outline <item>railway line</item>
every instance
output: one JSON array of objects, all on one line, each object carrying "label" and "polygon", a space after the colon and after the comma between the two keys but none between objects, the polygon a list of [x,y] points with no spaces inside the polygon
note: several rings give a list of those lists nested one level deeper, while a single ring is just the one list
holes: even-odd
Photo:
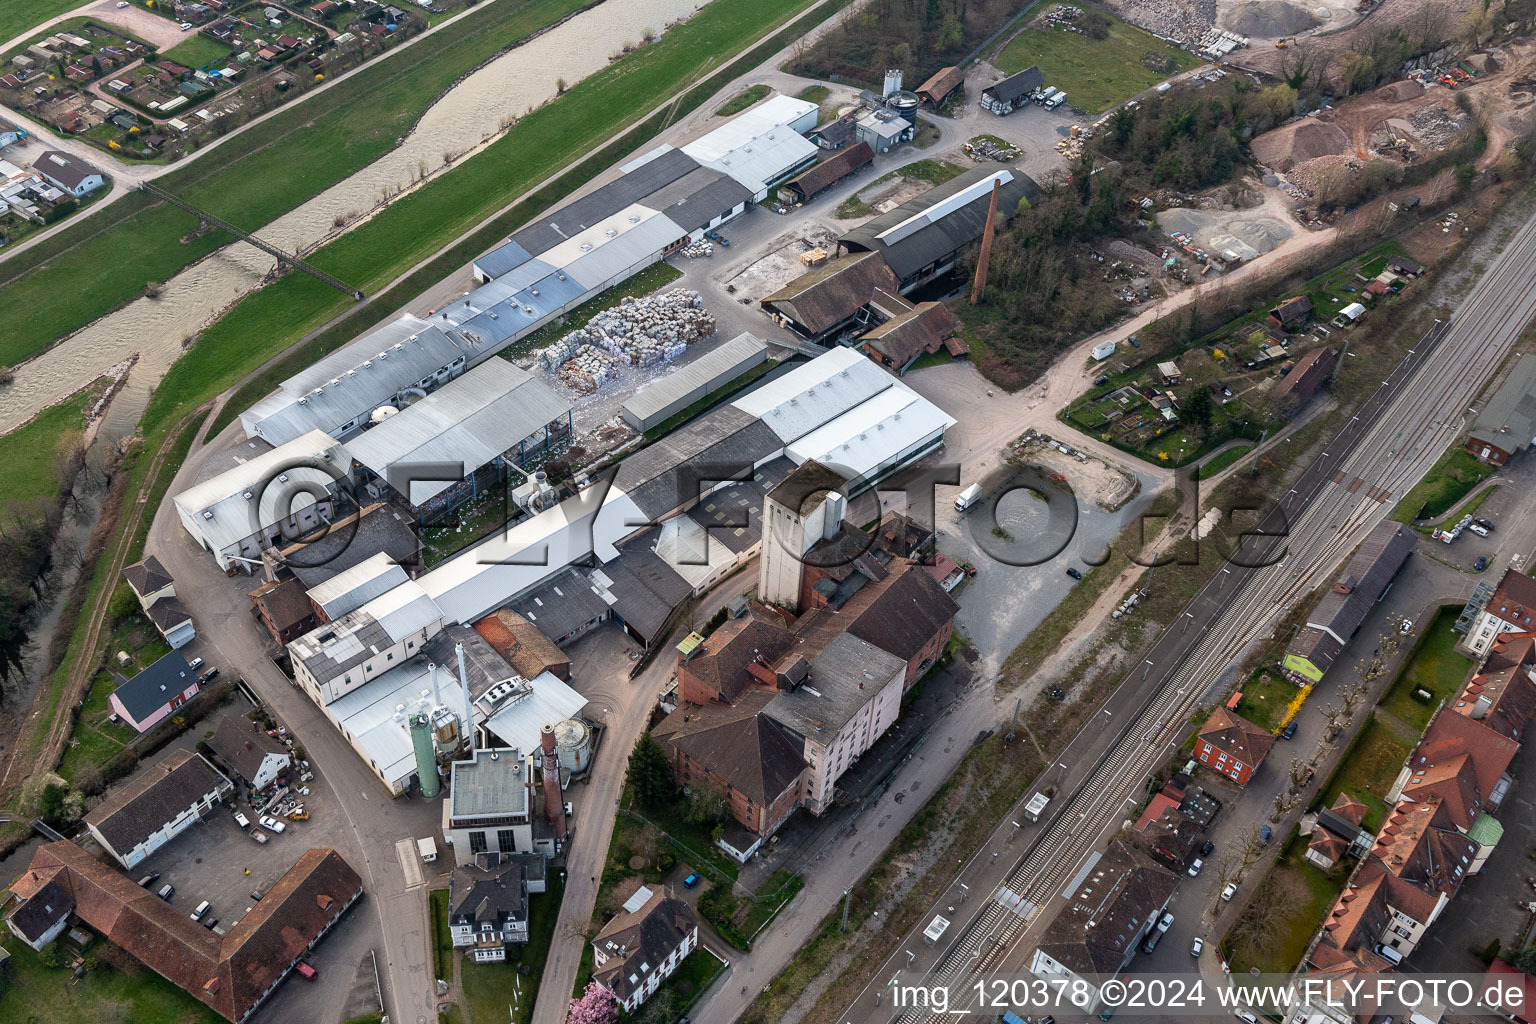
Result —
[{"label": "railway line", "polygon": [[[1013,869],[931,969],[928,979],[958,993],[1007,959],[1035,925],[1046,923],[1040,909],[1062,888],[1131,802],[1208,687],[1246,647],[1330,573],[1438,458],[1459,433],[1469,407],[1536,311],[1536,220],[1519,229],[1449,322],[1436,321],[1239,549],[1244,564],[1225,564],[1155,643],[1139,673],[1151,692],[1124,728],[1107,739],[1096,765],[1064,802]],[[870,997],[898,965],[891,964],[853,1001],[847,1020],[880,1001]],[[912,1008],[895,1018],[907,1024],[946,1016]],[[1137,683],[1134,667],[1123,685]]]}]

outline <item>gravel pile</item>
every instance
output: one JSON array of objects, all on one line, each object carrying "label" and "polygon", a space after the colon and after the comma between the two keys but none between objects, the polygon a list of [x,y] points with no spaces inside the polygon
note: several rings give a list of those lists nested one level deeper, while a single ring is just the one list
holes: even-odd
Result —
[{"label": "gravel pile", "polygon": [[1215,22],[1217,10],[1216,0],[1112,0],[1109,6],[1123,19],[1160,37],[1191,44],[1200,40],[1211,28]]},{"label": "gravel pile", "polygon": [[1320,22],[1310,11],[1288,0],[1249,0],[1233,6],[1226,19],[1226,24],[1229,29],[1240,34],[1266,39],[1292,36],[1316,27]]},{"label": "gravel pile", "polygon": [[1306,120],[1263,134],[1254,140],[1251,147],[1255,157],[1262,165],[1285,172],[1303,162],[1324,156],[1346,153],[1349,149],[1349,138],[1338,126],[1313,120]]},{"label": "gravel pile", "polygon": [[1413,135],[1424,144],[1436,148],[1444,148],[1454,144],[1466,126],[1470,116],[1458,111],[1454,115],[1436,104],[1416,109],[1408,119],[1413,129]]}]

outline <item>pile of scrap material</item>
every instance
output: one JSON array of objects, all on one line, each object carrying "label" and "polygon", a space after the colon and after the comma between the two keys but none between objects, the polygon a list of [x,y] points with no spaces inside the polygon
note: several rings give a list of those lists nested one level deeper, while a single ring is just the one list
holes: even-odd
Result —
[{"label": "pile of scrap material", "polygon": [[546,369],[557,370],[585,349],[602,350],[621,362],[644,367],[671,360],[684,352],[688,344],[714,335],[717,323],[706,309],[699,293],[686,289],[676,289],[662,294],[638,298],[625,297],[619,307],[597,314],[585,327],[571,332],[541,353],[540,359]]},{"label": "pile of scrap material", "polygon": [[582,344],[573,350],[569,357],[559,364],[556,374],[561,383],[580,394],[592,394],[603,384],[617,376],[619,363],[613,356],[589,344]]}]

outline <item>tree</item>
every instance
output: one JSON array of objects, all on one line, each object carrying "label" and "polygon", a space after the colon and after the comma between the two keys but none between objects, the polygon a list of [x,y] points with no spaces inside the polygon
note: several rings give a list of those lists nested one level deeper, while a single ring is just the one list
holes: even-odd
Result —
[{"label": "tree", "polygon": [[1536,973],[1536,946],[1526,946],[1510,960],[1511,965],[1526,973]]},{"label": "tree", "polygon": [[1206,426],[1210,423],[1213,413],[1213,403],[1209,392],[1205,387],[1199,386],[1186,402],[1183,410],[1186,416],[1193,421]]},{"label": "tree", "polygon": [[682,818],[693,824],[712,824],[724,820],[727,815],[727,805],[728,795],[723,786],[711,779],[705,778],[691,785],[692,797],[684,803],[680,811]]},{"label": "tree", "polygon": [[647,999],[633,1019],[639,1024],[671,1024],[677,1018],[677,999],[671,988],[664,986]]},{"label": "tree", "polygon": [[665,752],[651,734],[647,732],[643,734],[630,756],[628,764],[628,774],[637,799],[642,806],[653,809],[665,807],[673,801],[677,789],[671,766]]},{"label": "tree", "polygon": [[1298,97],[1297,89],[1286,83],[1280,82],[1259,91],[1255,99],[1259,112],[1267,116],[1273,125],[1284,121],[1294,113]]},{"label": "tree", "polygon": [[618,1006],[616,998],[610,990],[596,982],[590,982],[581,997],[570,1002],[568,1011],[567,1024],[618,1024]]}]

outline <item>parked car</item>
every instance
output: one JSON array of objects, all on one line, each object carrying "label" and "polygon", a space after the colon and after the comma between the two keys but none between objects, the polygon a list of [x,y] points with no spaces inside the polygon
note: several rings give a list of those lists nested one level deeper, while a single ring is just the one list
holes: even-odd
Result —
[{"label": "parked car", "polygon": [[1495,531],[1495,526],[1493,522],[1485,518],[1477,518],[1473,520],[1474,524],[1483,528],[1491,533]]},{"label": "parked car", "polygon": [[1414,625],[1413,621],[1405,618],[1402,622],[1399,629],[1400,635],[1407,635],[1411,633]]},{"label": "parked car", "polygon": [[128,0],[118,0],[115,6],[119,9],[123,9],[130,6]]},{"label": "parked car", "polygon": [[1201,956],[1203,951],[1203,939],[1200,937],[1194,937],[1191,948],[1191,955],[1197,958]]},{"label": "parked car", "polygon": [[203,900],[194,910],[189,916],[194,921],[201,921],[208,913],[211,909],[211,903],[207,900]]},{"label": "parked car", "polygon": [[319,973],[311,966],[307,962],[300,961],[295,964],[295,971],[302,977],[310,981],[314,981]]},{"label": "parked car", "polygon": [[1229,882],[1221,892],[1221,899],[1224,901],[1231,901],[1238,888],[1237,883],[1233,882]]},{"label": "parked car", "polygon": [[162,901],[170,902],[175,894],[174,886],[170,884],[166,884],[158,891],[157,895]]},{"label": "parked car", "polygon": [[1102,386],[1109,382],[1110,378],[1108,374],[1102,374],[1095,378],[1094,383],[1095,386]]},{"label": "parked car", "polygon": [[701,879],[698,873],[692,872],[685,878],[684,883],[685,887],[690,889],[696,886]]},{"label": "parked car", "polygon": [[236,811],[233,815],[234,820],[240,829],[247,829],[250,825],[250,821],[242,812]]},{"label": "parked car", "polygon": [[190,22],[180,22],[179,27],[182,32],[187,32],[192,30],[193,26]]},{"label": "parked car", "polygon": [[202,926],[211,931],[217,926],[219,922],[217,918],[209,916],[202,921]]},{"label": "parked car", "polygon": [[1272,837],[1272,828],[1268,825],[1264,825],[1261,829],[1259,839],[1261,845],[1268,845]]},{"label": "parked car", "polygon": [[1139,348],[1140,346],[1139,342],[1136,336],[1132,335],[1127,340],[1129,344],[1133,347]]},{"label": "parked car", "polygon": [[1203,858],[1196,858],[1189,867],[1188,874],[1191,878],[1198,876],[1203,868]]},{"label": "parked car", "polygon": [[139,879],[137,883],[140,887],[148,889],[160,877],[160,873],[156,872],[152,872]]},{"label": "parked car", "polygon": [[1289,740],[1293,740],[1298,730],[1298,723],[1293,721],[1284,728],[1281,734],[1284,739]]},{"label": "parked car", "polygon": [[207,683],[212,681],[218,677],[221,671],[217,666],[208,670],[200,679],[200,683]]},{"label": "parked car", "polygon": [[1480,556],[1476,561],[1474,565],[1474,571],[1481,572],[1486,568],[1489,560],[1487,556]]},{"label": "parked car", "polygon": [[1215,851],[1215,842],[1207,840],[1203,845],[1201,851],[1201,857],[1209,857]]},{"label": "parked car", "polygon": [[286,826],[284,822],[269,815],[264,815],[259,818],[261,826],[271,832],[280,834],[285,830]]},{"label": "parked car", "polygon": [[1083,575],[1079,570],[1074,567],[1070,567],[1066,569],[1066,574],[1070,577],[1076,580],[1083,580]]},{"label": "parked car", "polygon": [[1479,523],[1474,522],[1467,527],[1472,531],[1472,532],[1480,536],[1485,537],[1489,536],[1490,531]]},{"label": "parked car", "polygon": [[254,902],[260,902],[265,895],[263,891],[258,889],[252,891],[249,895]]},{"label": "parked car", "polygon": [[188,664],[188,668],[192,671],[195,672],[202,668],[205,663],[205,659],[201,657],[196,657]]}]

